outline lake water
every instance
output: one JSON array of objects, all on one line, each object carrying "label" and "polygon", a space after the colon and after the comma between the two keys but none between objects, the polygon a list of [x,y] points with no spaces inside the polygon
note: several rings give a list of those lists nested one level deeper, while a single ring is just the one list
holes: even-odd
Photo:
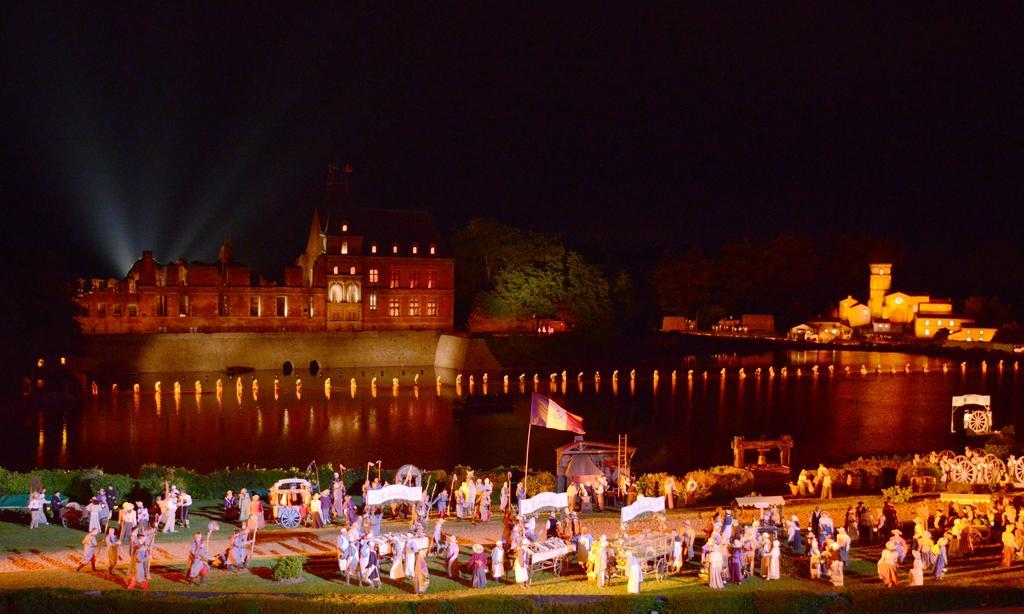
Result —
[{"label": "lake water", "polygon": [[[130,392],[136,380],[118,379],[121,393],[113,396],[106,384],[99,398],[87,398],[79,409],[35,410],[12,401],[0,439],[0,466],[11,468],[100,466],[109,471],[135,472],[142,463],[188,466],[202,471],[244,464],[305,467],[311,460],[357,466],[380,459],[386,469],[410,463],[429,468],[449,468],[459,463],[483,468],[523,463],[533,372],[528,372],[524,391],[519,389],[518,372],[510,373],[509,393],[503,392],[502,373],[491,372],[487,393],[510,400],[511,412],[467,412],[455,408],[454,373],[439,373],[448,382],[437,396],[434,368],[404,368],[333,370],[316,378],[304,372],[302,397],[297,399],[294,376],[262,372],[243,376],[243,393],[236,397],[235,382],[219,373],[143,375],[137,397]],[[996,428],[1010,424],[1024,429],[1024,377],[1008,359],[1004,369],[972,361],[962,372],[958,361],[898,353],[830,352],[791,352],[779,355],[687,357],[660,367],[660,382],[655,392],[649,368],[639,373],[632,391],[626,366],[621,368],[617,387],[606,370],[597,389],[590,371],[581,386],[572,367],[564,391],[560,382],[552,393],[547,373],[541,373],[539,390],[583,417],[588,439],[613,443],[621,432],[638,448],[634,468],[681,473],[695,467],[730,463],[732,435],[773,438],[786,433],[794,437],[793,466],[840,461],[863,455],[892,454],[963,446],[963,436],[950,434],[950,397],[967,393],[991,394]],[[572,442],[572,433],[533,428],[530,467],[553,469],[555,447]],[[328,375],[334,384],[330,400],[326,399],[323,384]],[[369,381],[375,374],[383,383],[373,396]],[[254,374],[261,390],[255,401],[250,386]],[[174,380],[182,381],[182,396],[171,395]],[[214,393],[217,377],[225,379],[221,398]],[[482,395],[481,374],[477,373],[473,396]],[[420,388],[414,391],[411,377],[422,371]],[[274,400],[273,378],[280,379],[280,397]],[[195,380],[203,382],[204,395],[193,394]],[[395,394],[389,382],[398,376],[402,384]],[[155,381],[161,380],[163,395],[153,394]],[[347,383],[354,376],[359,382],[354,394]],[[673,388],[670,374],[674,368],[680,376]],[[461,393],[469,394],[468,374]],[[819,375],[810,374],[814,364],[820,365]],[[777,375],[768,377],[768,366],[773,365]]]}]

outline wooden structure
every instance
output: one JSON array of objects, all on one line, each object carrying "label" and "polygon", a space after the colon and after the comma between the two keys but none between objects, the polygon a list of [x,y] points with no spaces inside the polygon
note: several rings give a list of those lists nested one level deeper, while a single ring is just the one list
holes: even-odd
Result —
[{"label": "wooden structure", "polygon": [[732,446],[735,467],[742,467],[746,465],[745,458],[747,450],[756,450],[758,454],[757,465],[763,465],[767,464],[766,454],[774,450],[778,450],[780,464],[785,467],[789,467],[793,441],[791,435],[783,435],[779,439],[767,440],[747,440],[742,436],[734,436]]},{"label": "wooden structure", "polygon": [[567,486],[567,470],[571,461],[576,458],[587,457],[608,479],[609,484],[614,489],[615,477],[621,472],[628,473],[632,458],[636,451],[636,447],[631,447],[620,441],[618,445],[599,442],[584,441],[582,436],[577,436],[573,443],[562,446],[556,449],[556,472],[558,491],[564,491]]}]

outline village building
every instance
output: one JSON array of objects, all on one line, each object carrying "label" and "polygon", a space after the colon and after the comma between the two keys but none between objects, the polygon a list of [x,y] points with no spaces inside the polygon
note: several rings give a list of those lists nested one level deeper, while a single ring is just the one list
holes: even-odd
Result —
[{"label": "village building", "polygon": [[375,209],[354,206],[349,197],[349,167],[330,166],[328,172],[327,190],[322,206],[313,207],[305,251],[283,273],[283,284],[256,279],[251,268],[233,260],[231,243],[225,242],[215,263],[177,261],[161,264],[146,250],[122,279],[78,280],[75,299],[80,311],[77,319],[84,334],[361,331],[366,330],[450,330],[453,324],[454,292],[454,260],[444,255],[440,237],[427,211]]}]

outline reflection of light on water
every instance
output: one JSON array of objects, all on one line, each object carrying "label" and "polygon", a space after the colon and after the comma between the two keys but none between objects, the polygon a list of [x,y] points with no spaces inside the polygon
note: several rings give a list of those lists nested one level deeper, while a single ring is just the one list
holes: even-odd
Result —
[{"label": "reflection of light on water", "polygon": [[158,392],[154,397],[155,403],[156,414],[158,417],[161,416],[162,410],[162,400],[161,396]]},{"label": "reflection of light on water", "polygon": [[257,434],[261,436],[263,429],[263,423],[262,408],[259,406],[257,406],[257,412],[256,416],[257,422]]},{"label": "reflection of light on water", "polygon": [[286,435],[288,431],[289,425],[289,412],[287,408],[284,408],[283,413],[282,431],[282,435]]}]

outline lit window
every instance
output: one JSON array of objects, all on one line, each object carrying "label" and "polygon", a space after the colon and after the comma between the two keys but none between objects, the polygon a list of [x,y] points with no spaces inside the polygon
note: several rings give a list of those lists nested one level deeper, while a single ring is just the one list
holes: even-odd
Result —
[{"label": "lit window", "polygon": [[371,246],[370,250],[372,254],[376,254],[377,252],[377,246],[374,242]]},{"label": "lit window", "polygon": [[333,274],[336,275],[339,273],[339,268],[338,266],[334,266],[333,269]]},{"label": "lit window", "polygon": [[131,317],[136,317],[138,309],[137,304],[129,304],[127,309],[128,311],[128,316]]},{"label": "lit window", "polygon": [[310,317],[314,317],[314,300],[311,296],[308,300],[308,316]]},{"label": "lit window", "polygon": [[349,273],[349,275],[355,275],[356,273],[356,267],[354,266],[350,266]]},{"label": "lit window", "polygon": [[97,317],[106,317],[106,303],[97,303],[96,308],[97,309],[96,313]]},{"label": "lit window", "polygon": [[400,272],[395,269],[390,270],[389,288],[395,288],[399,287],[400,281]]},{"label": "lit window", "polygon": [[394,317],[398,317],[400,314],[400,303],[398,298],[390,298],[389,301],[389,316]]},{"label": "lit window", "polygon": [[392,247],[392,252],[393,254],[397,254],[399,249],[397,244],[393,244]]},{"label": "lit window", "polygon": [[436,254],[436,246],[434,245],[430,245],[429,249],[429,253],[432,255]]},{"label": "lit window", "polygon": [[250,317],[257,317],[261,315],[261,297],[257,296],[250,297]]},{"label": "lit window", "polygon": [[113,306],[113,316],[116,317],[121,317],[122,315],[122,307],[120,303],[114,303]]},{"label": "lit window", "polygon": [[411,271],[409,275],[409,288],[416,288],[419,286],[420,276],[420,271]]},{"label": "lit window", "polygon": [[408,305],[408,312],[409,316],[420,316],[420,302],[418,298],[410,298]]},{"label": "lit window", "polygon": [[930,320],[925,320],[925,325],[928,326],[930,325]]},{"label": "lit window", "polygon": [[219,300],[218,307],[219,305],[218,314],[219,316],[226,317],[230,315],[229,308],[229,299],[228,295],[220,295]]},{"label": "lit window", "polygon": [[343,241],[341,245],[341,254],[348,254],[348,245],[347,241]]},{"label": "lit window", "polygon": [[924,331],[924,335],[927,336],[931,336],[931,330],[927,328]]},{"label": "lit window", "polygon": [[431,289],[435,287],[435,271],[427,271],[426,283],[426,287]]},{"label": "lit window", "polygon": [[347,223],[343,223],[341,227],[341,231],[343,232],[347,232],[348,231],[348,227]]},{"label": "lit window", "polygon": [[411,253],[415,255],[416,254],[418,254],[418,247],[417,245],[413,245],[411,249]]},{"label": "lit window", "polygon": [[369,294],[369,311],[377,311],[377,295],[374,291]]},{"label": "lit window", "polygon": [[329,295],[330,302],[335,303],[340,303],[344,302],[344,293],[341,284],[337,283],[331,285]]},{"label": "lit window", "polygon": [[167,299],[166,295],[161,295],[156,298],[156,307],[155,311],[157,316],[167,316]]},{"label": "lit window", "polygon": [[377,284],[379,281],[379,270],[375,268],[371,268],[368,272],[368,283],[373,284]]},{"label": "lit window", "polygon": [[276,299],[276,315],[279,317],[286,317],[288,313],[287,297],[283,296],[277,296]]},{"label": "lit window", "polygon": [[427,298],[426,309],[427,311],[426,315],[431,316],[438,316],[437,301],[435,298]]},{"label": "lit window", "polygon": [[179,316],[188,316],[190,312],[190,307],[189,296],[184,295],[179,298]]},{"label": "lit window", "polygon": [[903,298],[901,297],[897,297],[894,299],[894,303],[897,304],[902,304],[903,302]]}]

